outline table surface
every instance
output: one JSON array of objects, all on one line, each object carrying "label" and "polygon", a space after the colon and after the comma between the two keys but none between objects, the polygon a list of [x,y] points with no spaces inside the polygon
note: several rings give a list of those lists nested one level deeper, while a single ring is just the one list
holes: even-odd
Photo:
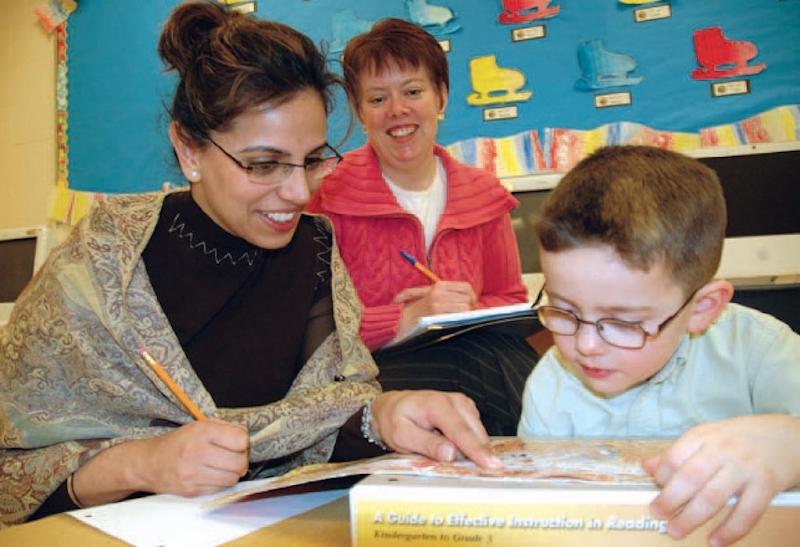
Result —
[{"label": "table surface", "polygon": [[[350,543],[348,496],[344,496],[325,505],[259,530],[225,544],[231,547],[242,547],[270,545],[287,545],[307,547],[348,547]],[[78,545],[88,547],[108,546],[119,547],[127,544],[81,522],[65,514],[61,514],[0,530],[0,545],[34,545],[71,546]]]}]

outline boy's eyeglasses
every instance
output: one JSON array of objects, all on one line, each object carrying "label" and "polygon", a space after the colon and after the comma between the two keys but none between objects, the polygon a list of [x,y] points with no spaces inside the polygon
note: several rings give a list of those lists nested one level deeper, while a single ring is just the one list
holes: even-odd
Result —
[{"label": "boy's eyeglasses", "polygon": [[208,141],[235,163],[238,167],[247,172],[249,181],[259,185],[278,185],[287,179],[295,168],[303,168],[308,181],[314,183],[318,182],[333,171],[336,166],[343,158],[332,146],[326,144],[320,156],[305,157],[303,165],[286,162],[271,160],[256,162],[248,165],[243,163],[227,151],[212,139],[207,137]]},{"label": "boy's eyeglasses", "polygon": [[696,291],[692,293],[676,312],[668,317],[656,327],[655,332],[648,332],[639,324],[612,318],[602,318],[596,321],[587,321],[580,318],[571,311],[553,306],[545,305],[536,307],[544,291],[544,286],[540,291],[534,304],[536,308],[539,319],[544,327],[555,334],[571,336],[576,334],[581,325],[593,325],[601,338],[607,343],[613,346],[625,349],[641,349],[645,344],[648,338],[658,336],[663,329],[690,303],[694,296]]}]

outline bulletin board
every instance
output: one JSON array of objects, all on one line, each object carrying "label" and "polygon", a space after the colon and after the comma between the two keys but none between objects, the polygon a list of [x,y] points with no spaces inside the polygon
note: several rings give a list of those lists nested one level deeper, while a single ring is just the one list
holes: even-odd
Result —
[{"label": "bulletin board", "polygon": [[[730,126],[728,140],[800,141],[800,49],[797,44],[800,21],[800,2],[793,0],[660,1],[634,0],[409,0],[257,0],[250,3],[256,17],[277,19],[297,28],[325,47],[335,69],[345,41],[382,17],[399,17],[420,24],[440,40],[448,55],[451,73],[450,103],[439,131],[439,142],[459,150],[459,143],[521,135],[522,155],[548,154],[559,131],[585,132],[600,127],[645,127],[664,135],[712,135],[704,140],[689,138],[690,146],[724,144],[720,131],[708,133],[708,128]],[[178,2],[174,0],[138,0],[134,3],[81,0],[67,21],[60,58],[60,120],[63,139],[62,177],[70,190],[102,193],[152,191],[168,182],[182,184],[166,134],[168,103],[176,80],[165,73],[155,50],[161,26]],[[363,133],[357,129],[342,143],[348,113],[344,95],[340,93],[330,125],[330,141],[346,151],[363,143]],[[784,109],[770,128],[744,123],[777,109]],[[559,167],[545,157],[531,169],[550,169]]]}]

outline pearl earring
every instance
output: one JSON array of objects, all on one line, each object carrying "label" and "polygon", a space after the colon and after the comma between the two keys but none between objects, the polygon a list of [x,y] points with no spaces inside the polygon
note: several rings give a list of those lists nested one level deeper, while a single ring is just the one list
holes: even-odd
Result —
[{"label": "pearl earring", "polygon": [[437,120],[439,121],[443,121],[445,118],[444,111],[442,111],[437,114]]},{"label": "pearl earring", "polygon": [[192,181],[196,181],[199,179],[200,175],[199,171],[195,169],[192,169],[190,173],[190,180]]}]

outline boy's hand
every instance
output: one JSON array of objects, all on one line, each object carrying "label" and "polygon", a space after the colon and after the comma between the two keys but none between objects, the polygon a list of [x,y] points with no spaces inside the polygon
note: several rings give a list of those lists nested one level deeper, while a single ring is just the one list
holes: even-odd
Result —
[{"label": "boy's hand", "polygon": [[650,508],[655,517],[669,520],[668,534],[679,540],[724,509],[732,496],[739,498],[728,514],[709,536],[709,544],[715,547],[728,545],[741,538],[751,530],[776,494],[800,483],[800,417],[781,415],[760,415],[739,417],[703,424],[693,428],[683,435],[664,452],[643,462],[644,468],[662,488],[661,492],[651,503]]}]

